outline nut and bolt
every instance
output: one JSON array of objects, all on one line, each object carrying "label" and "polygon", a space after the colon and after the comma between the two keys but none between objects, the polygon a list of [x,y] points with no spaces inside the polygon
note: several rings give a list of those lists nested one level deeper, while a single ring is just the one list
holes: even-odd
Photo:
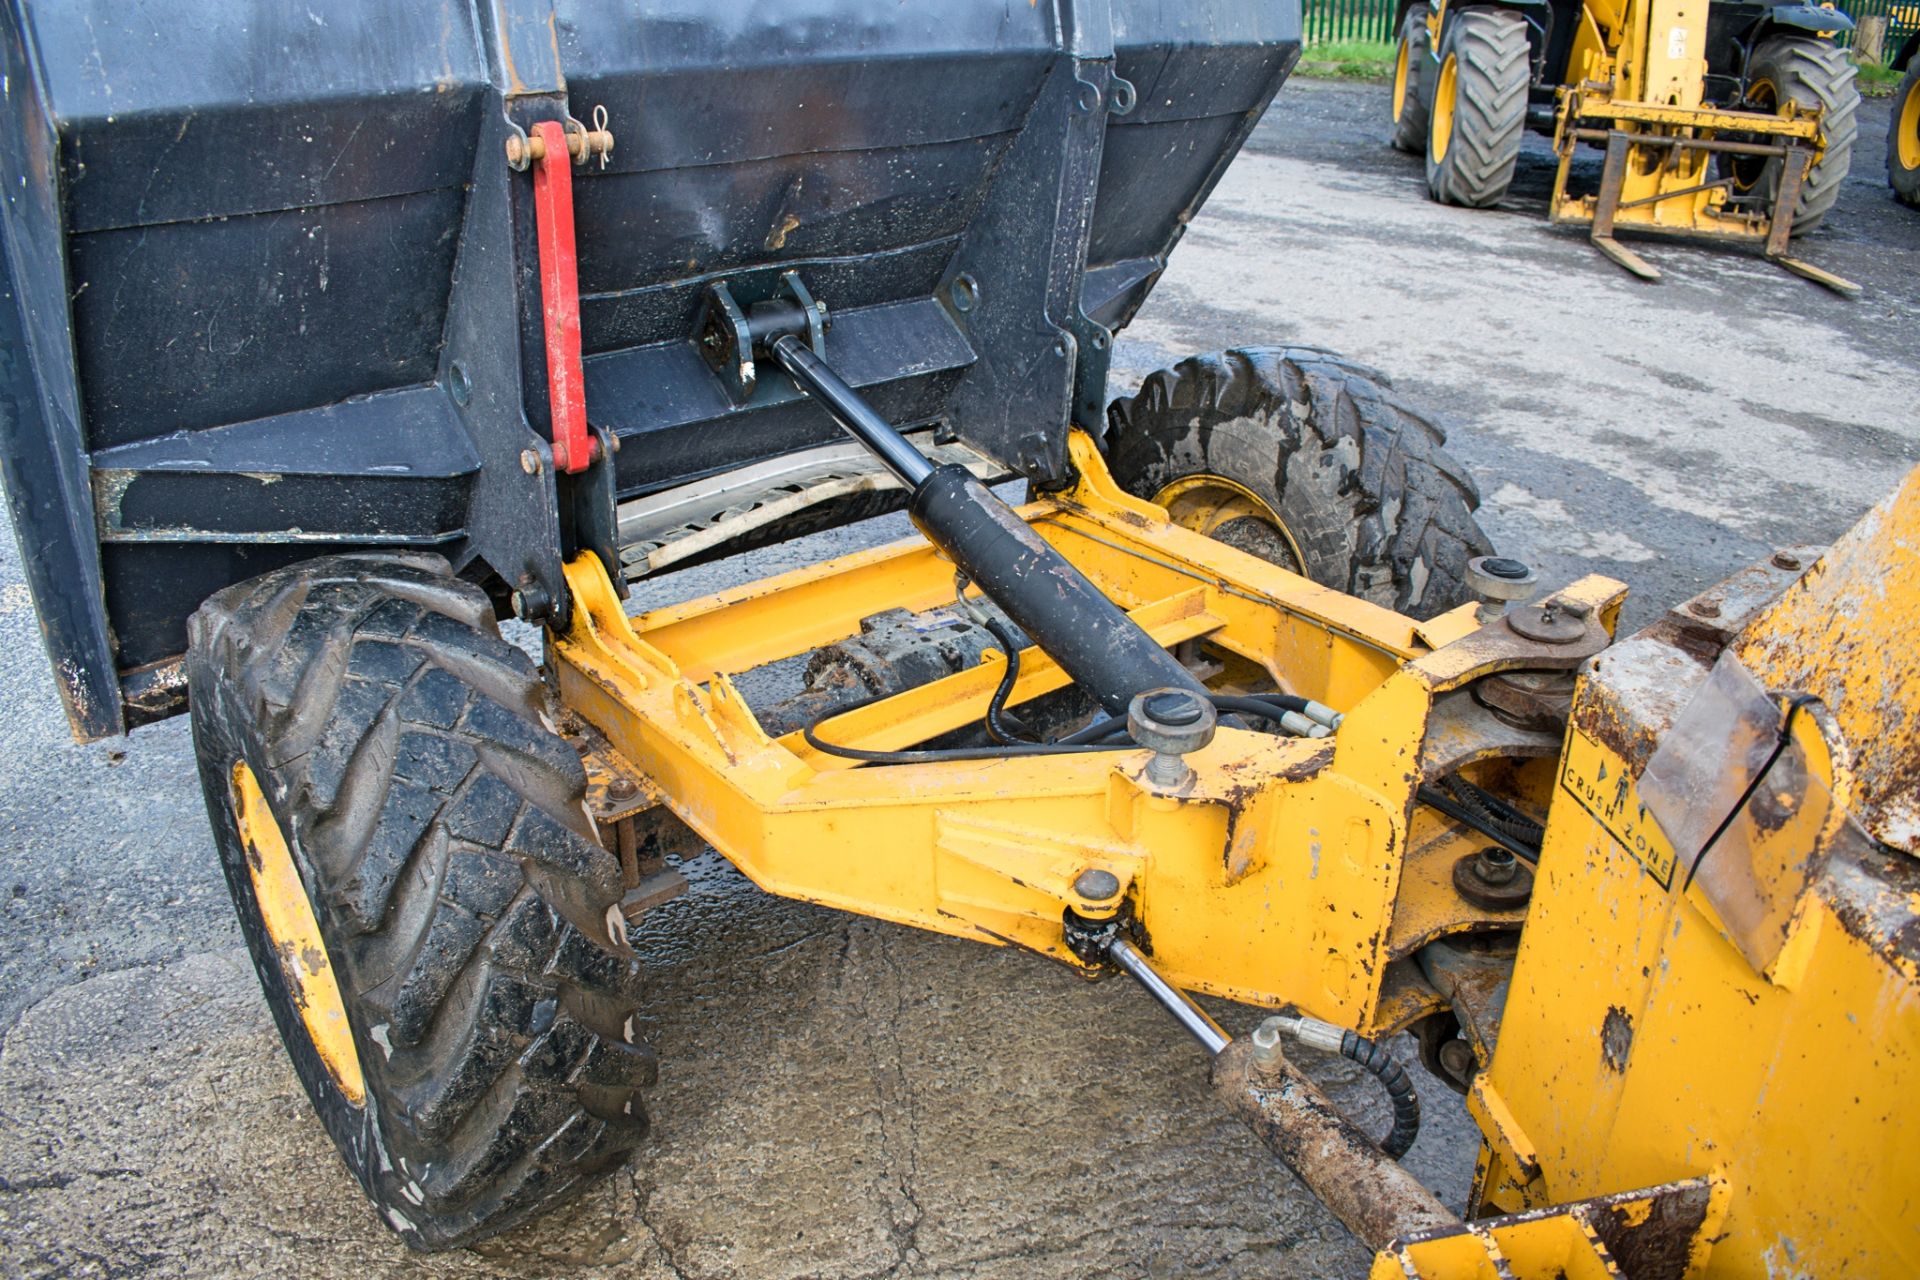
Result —
[{"label": "nut and bolt", "polygon": [[540,455],[536,450],[530,448],[522,451],[520,455],[520,461],[524,472],[529,475],[537,475],[541,473],[543,465]]},{"label": "nut and bolt", "polygon": [[1721,608],[1717,602],[1710,600],[1693,601],[1689,607],[1691,612],[1701,617],[1710,619],[1717,618],[1721,615]]},{"label": "nut and bolt", "polygon": [[1073,890],[1081,898],[1090,901],[1103,901],[1118,895],[1121,885],[1117,876],[1107,870],[1095,868],[1083,871],[1073,884]]},{"label": "nut and bolt", "polygon": [[1518,861],[1512,852],[1500,846],[1491,846],[1481,851],[1476,857],[1474,869],[1479,878],[1489,885],[1503,885],[1511,882],[1517,873]]},{"label": "nut and bolt", "polygon": [[1129,730],[1136,743],[1154,752],[1145,769],[1146,780],[1156,788],[1177,789],[1189,784],[1194,773],[1182,757],[1209,745],[1214,735],[1218,717],[1212,705],[1198,694],[1181,688],[1165,688],[1138,694],[1128,707]]},{"label": "nut and bolt", "polygon": [[637,784],[630,778],[623,776],[617,776],[610,781],[607,790],[610,798],[623,801],[633,798],[638,792]]}]

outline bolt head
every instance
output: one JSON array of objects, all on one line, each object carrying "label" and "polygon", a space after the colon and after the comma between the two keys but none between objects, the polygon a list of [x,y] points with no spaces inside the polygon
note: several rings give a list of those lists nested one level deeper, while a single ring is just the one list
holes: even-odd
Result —
[{"label": "bolt head", "polygon": [[537,450],[527,449],[522,451],[520,459],[523,470],[527,475],[539,475],[542,469],[542,462]]},{"label": "bolt head", "polygon": [[1183,691],[1169,690],[1145,696],[1144,712],[1160,724],[1182,726],[1194,724],[1202,718],[1202,702]]},{"label": "bolt head", "polygon": [[1689,606],[1691,611],[1700,617],[1709,618],[1718,618],[1722,612],[1718,602],[1708,600],[1694,602]]},{"label": "bolt head", "polygon": [[622,776],[611,780],[608,787],[609,796],[617,800],[624,800],[632,798],[637,792],[638,788],[632,779]]},{"label": "bolt head", "polygon": [[1785,552],[1779,552],[1772,557],[1771,562],[1777,568],[1788,571],[1799,571],[1803,566],[1802,561],[1797,557]]},{"label": "bolt head", "polygon": [[1099,901],[1115,897],[1120,891],[1121,885],[1117,876],[1107,870],[1094,868],[1082,872],[1073,884],[1074,892],[1082,898],[1091,901]]}]

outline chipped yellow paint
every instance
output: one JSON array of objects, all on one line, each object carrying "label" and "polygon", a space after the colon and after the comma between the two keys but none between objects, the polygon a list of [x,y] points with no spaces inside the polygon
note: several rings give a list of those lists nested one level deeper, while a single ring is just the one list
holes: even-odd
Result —
[{"label": "chipped yellow paint", "polygon": [[[1218,543],[1115,487],[1091,441],[1076,432],[1070,448],[1080,479],[1070,492],[1020,509],[1032,526],[1165,646],[1195,639],[1268,675],[1276,686],[1352,711],[1339,744],[1227,728],[1193,757],[1193,784],[1173,793],[1144,780],[1145,751],[863,767],[762,729],[729,677],[858,633],[860,619],[884,608],[926,609],[952,600],[952,565],[919,537],[628,619],[595,557],[580,556],[566,568],[575,603],[571,630],[548,641],[563,700],[649,776],[674,812],[766,890],[962,937],[1015,945],[1077,965],[1062,939],[1061,911],[1090,909],[1071,890],[1081,870],[1112,871],[1150,930],[1156,965],[1177,985],[1268,1006],[1290,1003],[1345,1026],[1370,1027],[1379,1007],[1420,743],[1431,698],[1483,670],[1472,639],[1429,653],[1410,620]],[[974,668],[825,720],[819,736],[863,749],[896,750],[977,721],[1004,667],[992,656]],[[1016,705],[1066,684],[1066,675],[1038,648],[1027,649],[1011,701]],[[1620,592],[1596,579],[1580,588],[1596,609]],[[1441,930],[1474,925],[1471,909],[1437,920]]]},{"label": "chipped yellow paint", "polygon": [[242,760],[234,765],[231,782],[237,824],[246,854],[255,899],[267,937],[274,947],[289,996],[299,1011],[313,1048],[345,1099],[355,1107],[364,1104],[365,1081],[336,976],[309,899],[285,839],[250,766]]}]

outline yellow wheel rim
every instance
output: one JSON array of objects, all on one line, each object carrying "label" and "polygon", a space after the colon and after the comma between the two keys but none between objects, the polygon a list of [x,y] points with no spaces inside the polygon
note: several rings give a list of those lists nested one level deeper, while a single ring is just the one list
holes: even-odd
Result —
[{"label": "yellow wheel rim", "polygon": [[1403,116],[1408,90],[1410,58],[1408,43],[1404,35],[1398,43],[1392,101],[1392,121],[1399,124]]},{"label": "yellow wheel rim", "polygon": [[1442,65],[1436,87],[1430,127],[1430,155],[1435,164],[1444,161],[1450,144],[1455,112],[1457,65],[1455,56],[1449,53]]},{"label": "yellow wheel rim", "polygon": [[1236,481],[1211,473],[1197,473],[1174,480],[1161,488],[1151,500],[1168,510],[1170,518],[1179,526],[1211,537],[1304,576],[1306,563],[1296,539],[1283,521],[1266,501]]},{"label": "yellow wheel rim", "polygon": [[233,767],[232,787],[237,823],[247,859],[255,899],[267,934],[276,952],[289,994],[299,1010],[312,1045],[343,1095],[355,1106],[363,1105],[365,1082],[335,974],[306,891],[282,833],[251,768],[242,760]]},{"label": "yellow wheel rim", "polygon": [[1920,169],[1920,79],[1908,79],[1908,91],[1902,103],[1897,123],[1897,136],[1896,153],[1902,168],[1908,170]]}]

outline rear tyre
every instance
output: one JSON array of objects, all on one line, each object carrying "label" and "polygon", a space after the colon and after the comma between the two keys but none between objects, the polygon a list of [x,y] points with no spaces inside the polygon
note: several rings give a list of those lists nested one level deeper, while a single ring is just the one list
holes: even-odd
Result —
[{"label": "rear tyre", "polygon": [[542,687],[527,656],[499,637],[487,598],[432,555],[321,558],[240,584],[212,596],[190,620],[186,665],[200,775],[224,869],[265,995],[300,1080],[348,1166],[391,1226],[414,1248],[448,1248],[494,1233],[562,1200],[622,1161],[648,1130],[639,1094],[657,1075],[652,1050],[635,1043],[640,976],[617,907],[619,862],[595,842],[580,758],[547,725]]},{"label": "rear tyre", "polygon": [[1920,54],[1915,54],[1894,96],[1888,136],[1887,161],[1890,181],[1897,199],[1911,206],[1920,207]]},{"label": "rear tyre", "polygon": [[1471,207],[1489,207],[1504,197],[1511,183],[1522,144],[1531,71],[1526,21],[1516,13],[1483,7],[1462,9],[1447,19],[1442,38],[1428,132],[1426,170],[1431,197],[1443,203]]},{"label": "rear tyre", "polygon": [[1427,5],[1420,4],[1409,10],[1402,23],[1399,34],[1392,101],[1392,125],[1389,142],[1396,149],[1409,154],[1420,154],[1426,144],[1429,125],[1432,71],[1430,64],[1431,38],[1427,23]]},{"label": "rear tyre", "polygon": [[1493,549],[1472,516],[1480,495],[1464,468],[1445,451],[1443,429],[1390,391],[1382,374],[1320,350],[1250,348],[1194,357],[1148,376],[1137,395],[1114,401],[1108,410],[1107,461],[1114,477],[1128,492],[1166,506],[1175,522],[1328,586],[1423,620],[1467,602],[1466,561]]},{"label": "rear tyre", "polygon": [[[1793,234],[1799,236],[1818,227],[1837,201],[1850,167],[1852,150],[1857,138],[1859,97],[1856,71],[1846,52],[1829,41],[1803,36],[1774,35],[1760,42],[1750,61],[1745,105],[1751,109],[1774,112],[1786,101],[1822,111],[1823,152],[1805,176],[1795,211]],[[1783,162],[1779,159],[1733,159],[1729,165],[1737,192],[1770,206],[1777,192]]]}]

